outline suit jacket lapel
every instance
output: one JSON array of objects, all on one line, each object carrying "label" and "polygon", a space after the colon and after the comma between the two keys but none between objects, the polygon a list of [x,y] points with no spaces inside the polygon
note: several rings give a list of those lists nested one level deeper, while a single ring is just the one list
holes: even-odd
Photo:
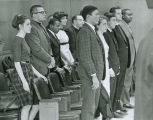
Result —
[{"label": "suit jacket lapel", "polygon": [[50,39],[49,35],[46,29],[43,25],[41,25],[42,29],[42,30],[47,38],[48,39]]},{"label": "suit jacket lapel", "polygon": [[[116,50],[118,50],[118,45],[116,39],[115,39],[113,31],[111,33],[108,29],[107,31],[109,32],[110,36],[113,41],[114,45],[115,43]],[[109,36],[109,35],[108,34],[108,36]]]},{"label": "suit jacket lapel", "polygon": [[60,44],[59,40],[56,36],[55,34],[55,36],[48,30],[47,30],[50,37],[54,39],[54,40],[51,39],[52,42],[56,42],[56,44]]},{"label": "suit jacket lapel", "polygon": [[125,31],[125,35],[126,33],[128,37],[128,35],[131,36],[132,39],[134,40],[134,39],[131,28],[129,28],[131,27],[127,25],[127,22],[126,24],[123,20],[121,23],[122,30],[123,29]]},{"label": "suit jacket lapel", "polygon": [[74,34],[74,38],[76,38],[76,32],[74,27],[72,25],[72,29]]},{"label": "suit jacket lapel", "polygon": [[105,64],[105,53],[103,44],[100,38],[97,34],[89,25],[85,23],[84,26],[88,29],[93,33],[94,36],[95,34],[95,37],[101,49],[103,57],[104,65],[104,72],[102,80],[103,79],[105,78],[106,71]]},{"label": "suit jacket lapel", "polygon": [[[85,22],[85,26],[95,35],[95,37],[97,40],[100,46],[101,46],[102,42],[101,44],[101,41],[99,37],[95,31],[87,24]],[[104,45],[102,45],[102,46],[103,46]]]},{"label": "suit jacket lapel", "polygon": [[118,29],[123,37],[126,44],[128,44],[128,42],[125,34],[123,30],[120,25],[116,26],[118,27]]},{"label": "suit jacket lapel", "polygon": [[43,32],[47,39],[51,39],[50,38],[47,31],[45,27],[39,23],[35,22],[37,21],[32,20],[32,23],[35,24],[36,27],[40,29],[38,30],[41,30]]}]

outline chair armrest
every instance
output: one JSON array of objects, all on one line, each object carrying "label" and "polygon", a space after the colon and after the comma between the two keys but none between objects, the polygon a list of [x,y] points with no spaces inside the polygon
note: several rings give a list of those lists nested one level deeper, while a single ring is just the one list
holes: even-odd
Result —
[{"label": "chair armrest", "polygon": [[12,91],[0,91],[0,95],[12,94]]},{"label": "chair armrest", "polygon": [[64,97],[66,97],[68,100],[69,101],[71,102],[71,98],[70,94],[51,94],[52,99],[53,98],[56,98],[61,97],[61,99]]},{"label": "chair armrest", "polygon": [[71,91],[64,91],[62,92],[55,92],[52,94],[58,94],[61,95],[59,94],[70,95],[71,93]]},{"label": "chair armrest", "polygon": [[57,97],[59,98],[47,99],[43,99],[39,101],[41,102],[47,103],[52,102],[57,102],[61,101],[61,98]]},{"label": "chair armrest", "polygon": [[68,94],[73,93],[74,90],[70,88],[64,87],[62,87],[63,91],[61,92],[70,93]]},{"label": "chair armrest", "polygon": [[82,83],[79,81],[73,81],[72,84],[80,85]]},{"label": "chair armrest", "polygon": [[76,90],[80,89],[81,88],[77,86],[67,86],[63,88],[63,89],[67,91],[68,90],[73,90],[71,91]]}]

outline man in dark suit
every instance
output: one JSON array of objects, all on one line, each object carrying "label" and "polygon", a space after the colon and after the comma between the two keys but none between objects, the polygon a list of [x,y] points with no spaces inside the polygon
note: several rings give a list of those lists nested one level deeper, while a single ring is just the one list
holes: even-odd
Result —
[{"label": "man in dark suit", "polygon": [[[76,41],[77,35],[80,29],[83,25],[84,24],[84,20],[82,16],[80,15],[76,15],[72,17],[72,25],[66,29],[65,30],[69,38],[69,40],[70,50],[76,62],[77,62],[76,53]],[[74,81],[75,79],[80,80],[79,76],[78,75],[77,69],[75,67],[72,72],[73,72],[73,73],[74,78],[75,76]]]},{"label": "man in dark suit", "polygon": [[64,63],[61,58],[60,49],[60,42],[56,35],[56,33],[58,33],[60,26],[60,22],[55,18],[51,18],[49,22],[47,27],[46,28],[48,33],[50,37],[51,44],[53,55],[55,59],[55,62],[58,67],[63,67],[64,65]]},{"label": "man in dark suit", "polygon": [[119,79],[117,83],[116,99],[117,104],[116,109],[120,110],[124,112],[128,112],[127,111],[126,109],[122,107],[121,103],[120,99],[121,101],[121,95],[123,91],[124,83],[125,75],[127,67],[129,67],[129,62],[130,64],[129,57],[129,43],[128,39],[120,25],[120,21],[122,20],[122,16],[121,9],[120,7],[114,7],[110,9],[110,12],[115,15],[117,22],[115,29],[113,29],[114,34],[116,38],[118,46],[118,53],[120,64],[120,72]]},{"label": "man in dark suit", "polygon": [[65,75],[65,71],[64,68],[63,68],[65,64],[64,63],[61,58],[60,49],[60,42],[56,35],[56,32],[57,34],[60,28],[60,24],[59,20],[58,20],[55,18],[51,18],[49,22],[47,27],[46,28],[48,33],[50,37],[51,46],[52,50],[53,56],[55,59],[56,68],[55,71],[56,71],[60,74],[63,79]]},{"label": "man in dark suit", "polygon": [[72,17],[72,25],[66,29],[65,30],[68,36],[69,36],[69,40],[70,50],[75,60],[76,60],[76,38],[80,28],[83,26],[84,22],[83,17],[80,15],[76,15]]},{"label": "man in dark suit", "polygon": [[132,30],[131,29],[129,23],[131,23],[132,19],[132,16],[133,14],[130,9],[126,9],[122,10],[122,16],[123,20],[120,22],[120,26],[121,26],[125,33],[128,38],[130,47],[130,54],[131,52],[130,57],[130,66],[126,71],[125,79],[124,84],[124,89],[122,94],[121,99],[123,103],[123,106],[127,108],[133,108],[134,106],[130,104],[130,89],[131,87],[134,74],[135,59],[136,53],[135,42]]},{"label": "man in dark suit", "polygon": [[42,22],[46,20],[46,12],[42,6],[40,5],[33,5],[30,10],[30,12],[32,19],[31,23],[32,25],[31,33],[26,35],[26,41],[28,44],[30,48],[31,52],[31,62],[35,69],[36,68],[42,75],[46,76],[48,73],[48,68],[54,67],[55,66],[55,62],[53,57],[50,55],[52,55],[52,51],[49,45],[50,44],[49,39],[50,39],[48,34],[45,28],[42,23]]},{"label": "man in dark suit", "polygon": [[108,23],[108,28],[107,32],[104,33],[104,36],[107,43],[109,47],[109,64],[110,66],[113,70],[115,74],[115,76],[110,78],[110,96],[112,107],[112,109],[114,113],[114,117],[119,118],[117,117],[121,117],[116,111],[116,104],[115,100],[116,101],[115,97],[116,93],[117,81],[119,80],[118,77],[119,79],[120,68],[120,64],[118,55],[117,50],[118,52],[118,46],[117,41],[112,30],[113,29],[115,28],[116,24],[116,19],[115,15],[114,15],[111,13],[105,13],[104,15],[108,18],[107,25]]},{"label": "man in dark suit", "polygon": [[96,34],[94,25],[97,25],[99,21],[99,12],[97,8],[93,6],[85,6],[82,11],[82,15],[85,21],[85,23],[81,29],[80,30],[77,37],[77,56],[79,64],[78,67],[79,76],[82,82],[82,90],[83,102],[82,109],[81,120],[94,120],[95,112],[97,108],[99,100],[100,92],[100,84],[103,77],[104,67],[104,54],[102,42],[100,40],[97,36]]}]

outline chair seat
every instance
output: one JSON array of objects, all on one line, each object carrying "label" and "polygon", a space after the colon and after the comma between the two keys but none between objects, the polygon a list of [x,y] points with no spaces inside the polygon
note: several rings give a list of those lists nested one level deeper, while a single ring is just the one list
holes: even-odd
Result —
[{"label": "chair seat", "polygon": [[1,112],[0,113],[0,120],[18,120],[19,116],[19,112],[20,114],[19,110],[9,110],[11,111]]}]

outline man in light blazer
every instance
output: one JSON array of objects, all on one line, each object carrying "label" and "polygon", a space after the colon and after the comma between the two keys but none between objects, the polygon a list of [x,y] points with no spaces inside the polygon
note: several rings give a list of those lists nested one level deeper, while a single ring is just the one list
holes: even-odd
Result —
[{"label": "man in light blazer", "polygon": [[98,24],[99,20],[99,12],[97,8],[93,6],[85,6],[82,11],[82,15],[85,21],[85,23],[78,33],[76,47],[77,56],[79,64],[78,67],[79,76],[82,82],[82,90],[83,102],[82,109],[81,120],[94,120],[95,112],[97,108],[99,100],[100,92],[100,84],[103,77],[104,67],[104,54],[102,42],[100,40],[97,36],[95,31],[95,27],[94,26]]},{"label": "man in light blazer", "polygon": [[42,22],[46,20],[46,12],[42,6],[40,5],[33,5],[30,10],[30,13],[32,18],[31,22],[32,26],[31,33],[26,35],[26,41],[30,48],[31,52],[31,62],[32,64],[41,74],[46,76],[48,73],[48,68],[54,67],[55,63],[55,62],[51,55],[52,55],[52,51],[49,44],[50,44],[49,39],[50,39],[45,28],[42,23]]},{"label": "man in light blazer", "polygon": [[122,93],[121,99],[123,103],[123,106],[127,108],[133,108],[134,106],[130,104],[130,90],[132,83],[132,81],[134,73],[135,59],[136,55],[136,51],[134,38],[133,33],[129,25],[129,22],[130,24],[132,20],[132,16],[133,14],[130,9],[123,9],[122,12],[122,19],[123,19],[120,23],[120,25],[124,31],[127,37],[128,37],[130,49],[130,65],[128,69],[126,71],[124,83],[124,89]]}]

